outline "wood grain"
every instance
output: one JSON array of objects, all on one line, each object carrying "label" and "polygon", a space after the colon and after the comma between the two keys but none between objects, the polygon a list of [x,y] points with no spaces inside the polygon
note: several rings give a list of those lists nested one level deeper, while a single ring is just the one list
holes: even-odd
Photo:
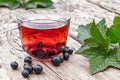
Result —
[{"label": "wood grain", "polygon": [[113,12],[119,15],[120,15],[120,4],[119,6],[120,2],[119,0],[101,0],[103,1],[99,0],[88,0],[88,1],[97,5],[111,12]]}]

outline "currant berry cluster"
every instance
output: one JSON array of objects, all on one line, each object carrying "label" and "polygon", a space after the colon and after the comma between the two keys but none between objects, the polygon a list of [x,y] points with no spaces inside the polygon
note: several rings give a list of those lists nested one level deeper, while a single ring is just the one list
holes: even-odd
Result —
[{"label": "currant berry cluster", "polygon": [[[29,77],[29,73],[30,74],[34,71],[35,74],[39,74],[43,71],[43,67],[42,66],[38,64],[33,67],[32,64],[32,58],[28,56],[26,58],[25,56],[23,69],[22,73],[21,73],[24,78],[28,78]],[[16,61],[12,61],[14,62],[10,62],[12,63],[10,64],[12,68],[12,69],[16,70],[18,67],[18,63]]]},{"label": "currant berry cluster", "polygon": [[67,61],[72,53],[73,53],[73,49],[71,49],[67,46],[65,46],[65,48],[61,51],[63,55],[64,56],[56,56],[52,57],[51,61],[54,66],[59,66],[64,60]]},{"label": "currant berry cluster", "polygon": [[[32,58],[28,56],[24,58],[24,64],[22,73],[21,73],[24,78],[28,78],[29,77],[29,73],[30,74],[34,71],[35,74],[41,74],[42,70],[43,72],[43,67],[42,66],[38,64],[34,66],[32,66]],[[63,55],[64,56],[53,56],[51,59],[52,64],[55,66],[59,66],[64,60],[67,61],[72,53],[73,53],[73,49],[71,49],[67,46],[64,46],[66,47],[62,50],[61,51]],[[16,61],[12,61],[14,62],[10,62],[12,63],[10,64],[12,68],[12,69],[17,70],[18,66],[18,63]]]}]

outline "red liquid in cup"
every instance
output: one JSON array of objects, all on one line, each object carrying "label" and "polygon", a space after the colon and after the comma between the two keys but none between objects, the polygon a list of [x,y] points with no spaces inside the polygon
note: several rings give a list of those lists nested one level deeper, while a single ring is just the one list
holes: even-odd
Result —
[{"label": "red liquid in cup", "polygon": [[[43,26],[48,28],[44,29],[36,28],[34,28],[29,27],[29,25],[24,25],[24,23],[22,24],[20,24],[20,32],[22,43],[24,50],[28,52],[31,55],[36,57],[40,59],[47,59],[53,56],[54,55],[58,55],[62,49],[63,49],[66,43],[68,34],[69,24],[62,24],[62,26],[60,25],[52,25],[56,27],[54,27],[53,28],[51,24],[45,25]],[[40,28],[43,25],[39,25]],[[53,21],[51,20],[46,20],[49,21]],[[32,27],[34,27],[33,25]]]}]

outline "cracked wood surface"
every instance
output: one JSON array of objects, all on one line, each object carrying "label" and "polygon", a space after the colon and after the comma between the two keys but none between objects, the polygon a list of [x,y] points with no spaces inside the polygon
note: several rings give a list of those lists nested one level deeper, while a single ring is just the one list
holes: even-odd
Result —
[{"label": "cracked wood surface", "polygon": [[[21,12],[26,11],[23,9],[10,10],[6,8],[0,8],[0,80],[119,80],[120,74],[120,70],[113,68],[108,68],[106,71],[98,73],[94,75],[90,75],[89,68],[90,67],[89,63],[87,59],[81,55],[77,55],[73,54],[70,58],[69,61],[65,61],[58,67],[53,66],[50,62],[40,62],[40,61],[33,58],[33,65],[37,64],[41,64],[42,65],[44,69],[41,75],[39,75],[31,74],[29,78],[27,79],[26,79],[21,76],[21,72],[23,69],[23,60],[25,56],[28,56],[28,54],[22,50],[19,32],[17,28],[18,24],[17,25],[16,15]],[[83,24],[84,24],[91,22],[94,18],[96,21],[97,22],[103,18],[106,18],[108,26],[109,25],[111,25],[111,23],[115,15],[119,15],[120,13],[120,4],[119,6],[120,1],[118,0],[53,0],[56,8],[53,13],[66,14],[70,16],[71,16],[71,23],[67,45],[74,49],[75,52],[81,45],[81,41],[80,43],[76,38],[78,25]],[[19,66],[18,70],[12,70],[9,65],[11,61],[15,61],[13,60],[17,60],[18,64],[19,62]],[[31,11],[34,12],[41,13],[44,11],[40,9],[35,9]],[[48,10],[44,10],[45,13],[50,13],[50,11]]]}]

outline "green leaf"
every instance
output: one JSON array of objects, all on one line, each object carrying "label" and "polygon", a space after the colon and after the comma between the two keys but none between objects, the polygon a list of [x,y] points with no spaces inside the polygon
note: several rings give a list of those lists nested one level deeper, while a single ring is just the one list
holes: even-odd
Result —
[{"label": "green leaf", "polygon": [[91,56],[89,57],[90,61],[89,59],[90,63],[90,70],[91,74],[94,74],[104,70],[108,67],[112,67],[111,66],[113,67],[120,68],[120,60],[117,58],[118,54],[118,50],[120,50],[115,48],[110,50],[109,49],[109,53],[108,51],[109,55],[105,56],[103,52],[102,54],[101,51],[97,52],[97,50],[100,48],[96,49],[96,52],[95,49],[93,49],[89,50],[94,52],[91,53],[92,57]]},{"label": "green leaf", "polygon": [[94,37],[95,41],[99,43],[100,44],[104,44],[105,43],[104,38],[101,33],[94,21],[93,21],[90,31],[90,33],[93,39]]},{"label": "green leaf", "polygon": [[85,25],[87,26],[82,25],[81,24],[78,28],[78,34],[77,38],[82,41],[90,37],[90,33],[91,23],[89,24]]},{"label": "green leaf", "polygon": [[[113,25],[109,28],[106,27],[106,23],[105,19],[103,19],[96,25],[97,24],[93,21],[94,22],[90,23],[90,26],[88,30],[87,27],[80,27],[78,28],[82,30],[78,30],[79,34],[78,32],[78,38],[84,40],[84,44],[74,53],[79,54],[81,54],[89,59],[90,65],[90,70],[91,74],[94,74],[105,70],[109,67],[113,67],[120,68],[120,17],[115,17],[114,20]],[[83,36],[85,35],[85,37],[81,37]],[[85,32],[82,32],[83,31]],[[86,33],[88,34],[85,34]]]},{"label": "green leaf", "polygon": [[120,68],[120,60],[117,58],[119,58],[118,55],[120,51],[120,49],[118,48],[113,48],[115,49],[112,49],[109,51],[109,55],[110,56],[106,57],[106,61],[108,65],[109,63],[109,66],[116,67],[116,68]]},{"label": "green leaf", "polygon": [[51,0],[29,0],[26,4],[25,2],[25,7],[26,9],[37,8],[53,8],[53,5],[51,4],[53,4]]},{"label": "green leaf", "polygon": [[104,36],[105,37],[106,36],[107,28],[105,18],[104,18],[97,24],[99,31],[100,29],[100,31],[103,37]]},{"label": "green leaf", "polygon": [[114,19],[113,23],[114,23],[107,31],[106,35],[109,36],[110,36],[111,43],[116,43],[120,41],[120,17],[118,16],[117,15]]},{"label": "green leaf", "polygon": [[95,54],[97,53],[91,48],[90,48],[88,49],[87,49],[81,52],[81,54],[89,59],[99,56]]},{"label": "green leaf", "polygon": [[120,24],[120,16],[115,16],[113,23],[116,24]]},{"label": "green leaf", "polygon": [[107,31],[106,35],[110,37],[111,43],[116,43],[120,41],[120,22],[119,24],[115,24],[110,27]]},{"label": "green leaf", "polygon": [[86,39],[84,41],[86,46],[87,45],[91,47],[95,47],[99,45],[96,40],[97,39],[91,38]]},{"label": "green leaf", "polygon": [[10,8],[11,9],[15,9],[19,7],[20,5],[19,1],[17,0],[0,0],[0,6],[3,6],[1,7],[5,6]]},{"label": "green leaf", "polygon": [[76,54],[82,54],[80,53],[90,48],[91,47],[96,47],[100,45],[96,42],[95,42],[94,38],[89,38],[84,40],[85,44],[81,46],[82,47],[78,49],[75,53]]},{"label": "green leaf", "polygon": [[100,47],[90,48],[82,52],[81,54],[88,58],[89,58],[90,64],[90,70],[91,74],[94,74],[98,72],[102,71],[108,67],[110,65],[106,63],[108,62],[104,61],[106,60],[106,56],[105,58],[104,53],[105,55],[104,50],[105,52],[104,48],[103,48],[99,46]]},{"label": "green leaf", "polygon": [[101,71],[105,70],[109,65],[105,62],[105,58],[101,56],[97,56],[99,57],[95,57],[90,59],[90,65],[91,63],[90,68],[91,75],[92,74],[94,74]]}]

